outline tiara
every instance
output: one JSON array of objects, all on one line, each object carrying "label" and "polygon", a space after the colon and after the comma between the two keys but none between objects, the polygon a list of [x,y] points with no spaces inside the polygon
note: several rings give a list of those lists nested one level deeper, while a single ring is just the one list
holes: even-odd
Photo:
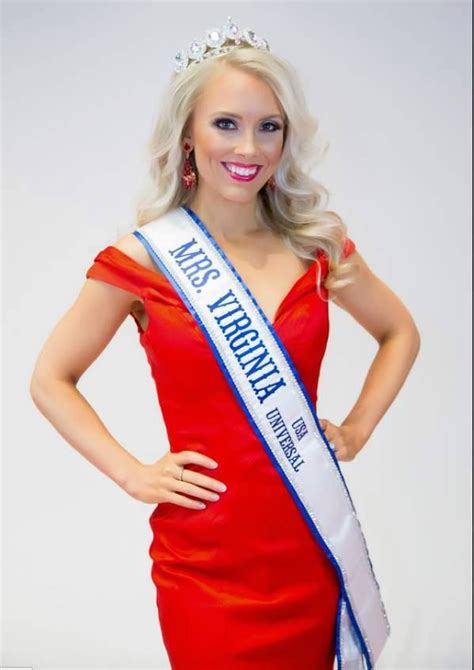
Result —
[{"label": "tiara", "polygon": [[268,42],[253,31],[247,28],[242,30],[229,15],[223,28],[211,28],[206,31],[204,39],[194,39],[186,49],[181,49],[176,53],[174,61],[174,72],[181,72],[185,70],[190,66],[210,57],[226,53],[241,45],[268,50],[270,49]]}]

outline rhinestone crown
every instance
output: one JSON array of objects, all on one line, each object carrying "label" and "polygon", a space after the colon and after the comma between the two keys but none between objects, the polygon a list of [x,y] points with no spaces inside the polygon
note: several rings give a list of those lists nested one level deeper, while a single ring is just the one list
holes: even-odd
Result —
[{"label": "rhinestone crown", "polygon": [[240,45],[263,49],[270,50],[267,40],[259,36],[253,31],[247,28],[241,29],[229,15],[223,28],[211,28],[206,31],[204,39],[195,39],[190,43],[186,49],[181,49],[176,53],[174,61],[174,68],[175,72],[181,72],[187,69],[191,65],[201,62],[210,57],[226,53]]}]

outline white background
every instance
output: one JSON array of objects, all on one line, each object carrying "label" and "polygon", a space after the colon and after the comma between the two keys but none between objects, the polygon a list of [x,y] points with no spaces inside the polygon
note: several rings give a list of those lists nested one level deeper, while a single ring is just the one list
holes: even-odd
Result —
[{"label": "white background", "polygon": [[[209,27],[223,23],[228,15],[267,38],[272,49],[295,64],[304,80],[309,104],[332,148],[318,175],[332,193],[330,208],[339,211],[366,262],[405,302],[421,332],[421,351],[404,387],[355,461],[341,464],[361,521],[393,631],[380,660],[379,668],[470,668],[470,303],[470,6],[466,3],[346,3],[182,3],[96,2],[22,3],[3,3],[3,252],[5,314],[3,496],[3,666],[169,668],[158,622],[148,549],[152,537],[147,520],[154,506],[134,501],[72,449],[36,409],[29,395],[30,376],[41,345],[77,295],[95,254],[134,226],[134,201],[146,175],[145,149],[161,92],[171,73],[173,54]],[[131,316],[78,385],[116,439],[144,462],[154,462],[169,448],[148,365]],[[331,304],[331,336],[319,383],[319,416],[339,423],[355,403],[377,344],[348,314]]]}]

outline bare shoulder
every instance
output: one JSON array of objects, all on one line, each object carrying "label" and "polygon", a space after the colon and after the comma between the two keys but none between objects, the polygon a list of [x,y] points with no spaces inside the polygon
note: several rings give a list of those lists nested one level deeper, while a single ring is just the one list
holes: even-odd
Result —
[{"label": "bare shoulder", "polygon": [[143,243],[131,232],[123,236],[112,245],[130,257],[141,265],[150,270],[160,272]]}]

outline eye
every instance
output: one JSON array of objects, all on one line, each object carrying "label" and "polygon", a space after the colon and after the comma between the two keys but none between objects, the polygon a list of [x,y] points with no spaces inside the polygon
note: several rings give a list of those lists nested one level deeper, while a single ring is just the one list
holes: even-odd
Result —
[{"label": "eye", "polygon": [[[216,119],[213,123],[215,126],[222,130],[227,130],[231,128],[224,127],[223,128],[221,124],[225,124],[230,123],[235,125],[234,121],[230,119],[226,118],[219,118],[221,119]],[[273,126],[273,130],[270,130],[270,132],[276,132],[276,131],[281,129],[281,127],[278,123],[274,122],[267,122],[263,124],[263,126],[267,126],[269,125]]]},{"label": "eye", "polygon": [[272,132],[276,132],[276,131],[281,129],[281,127],[278,123],[272,122],[267,122],[263,125],[270,125],[274,127],[274,130],[270,131]]},{"label": "eye", "polygon": [[214,125],[220,129],[225,130],[228,128],[224,128],[219,124],[232,123],[232,124],[235,123],[231,120],[222,118],[223,119],[217,119],[214,121]]}]

